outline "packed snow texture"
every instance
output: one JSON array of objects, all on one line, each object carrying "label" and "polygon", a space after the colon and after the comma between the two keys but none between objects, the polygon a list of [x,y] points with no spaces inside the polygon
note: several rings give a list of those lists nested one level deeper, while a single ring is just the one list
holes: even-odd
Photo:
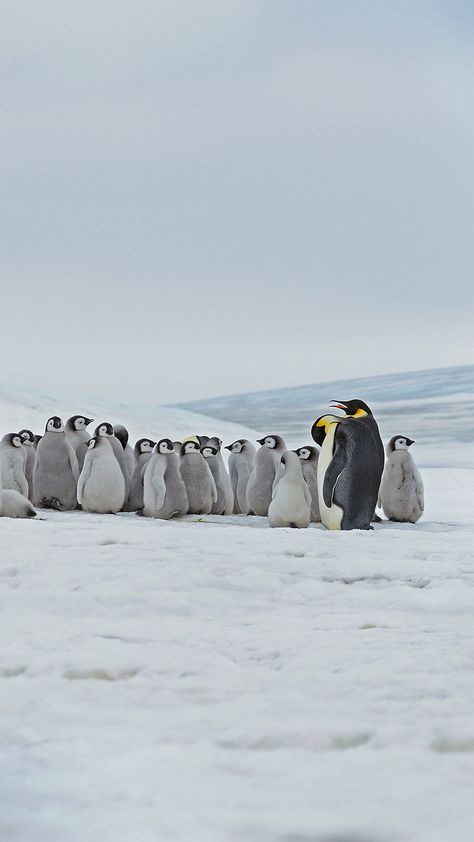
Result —
[{"label": "packed snow texture", "polygon": [[[314,523],[308,530],[268,529],[266,518],[189,516],[178,522],[155,521],[130,515],[41,512],[41,520],[0,520],[1,562],[0,759],[0,839],[10,842],[310,842],[466,842],[474,838],[472,791],[474,776],[474,527],[472,517],[474,478],[472,467],[449,467],[450,443],[444,437],[439,446],[439,464],[422,469],[427,509],[417,525],[381,523],[371,532],[329,532]],[[160,410],[155,412],[156,433],[215,432],[231,440],[238,427],[194,418],[177,409],[167,426]],[[103,416],[133,426],[133,435],[154,434],[152,414],[110,406]],[[17,404],[10,393],[8,422],[2,428],[39,427],[28,414],[28,399]],[[92,404],[67,407],[58,414],[96,411]],[[60,407],[38,403],[42,421]]]}]

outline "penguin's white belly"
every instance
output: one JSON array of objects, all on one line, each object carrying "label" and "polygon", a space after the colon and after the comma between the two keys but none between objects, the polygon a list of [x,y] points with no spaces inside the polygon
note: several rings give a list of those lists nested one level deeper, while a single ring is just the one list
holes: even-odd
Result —
[{"label": "penguin's white belly", "polygon": [[90,475],[83,488],[81,503],[84,509],[90,509],[99,513],[116,512],[121,510],[124,504],[125,496],[125,483],[122,472],[114,457],[114,464],[93,466]]},{"label": "penguin's white belly", "polygon": [[332,530],[340,530],[343,514],[342,508],[333,503],[331,507],[326,506],[323,497],[323,488],[326,471],[332,459],[334,436],[338,425],[332,425],[323,442],[319,456],[317,475],[318,494],[320,514],[321,521],[326,528]]},{"label": "penguin's white belly", "polygon": [[308,527],[310,520],[310,507],[306,499],[302,485],[304,480],[300,483],[287,482],[283,477],[276,488],[274,497],[270,504],[268,515],[270,526],[289,526],[293,524],[300,528],[304,528]]}]

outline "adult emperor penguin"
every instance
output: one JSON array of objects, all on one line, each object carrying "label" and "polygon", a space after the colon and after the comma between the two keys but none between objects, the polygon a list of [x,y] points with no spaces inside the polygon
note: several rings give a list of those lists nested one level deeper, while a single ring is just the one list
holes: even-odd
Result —
[{"label": "adult emperor penguin", "polygon": [[26,452],[26,459],[25,474],[28,485],[28,498],[31,502],[33,498],[33,472],[36,455],[36,443],[34,434],[31,430],[25,429],[21,429],[19,434]]},{"label": "adult emperor penguin", "polygon": [[261,446],[256,454],[255,466],[249,479],[247,487],[247,497],[248,513],[266,517],[272,497],[272,488],[278,466],[282,455],[287,449],[283,438],[278,435],[268,435],[261,439],[257,440]]},{"label": "adult emperor penguin", "polygon": [[73,448],[66,438],[62,420],[57,416],[52,416],[46,423],[45,432],[38,444],[33,474],[33,502],[35,506],[42,508],[51,508],[64,511],[76,509],[77,504],[76,490],[79,473],[76,455]]},{"label": "adult emperor penguin", "polygon": [[167,519],[182,516],[188,511],[188,498],[185,484],[180,473],[178,458],[174,450],[173,442],[169,439],[161,439],[155,446],[153,453],[144,470],[144,480],[143,497],[144,505],[141,514],[154,518]]},{"label": "adult emperor penguin", "polygon": [[294,451],[286,451],[281,458],[281,463],[284,471],[273,492],[273,496],[268,511],[268,518],[270,527],[284,527],[305,528],[309,526],[311,515],[311,494],[308,486],[304,478],[300,459]]},{"label": "adult emperor penguin", "polygon": [[22,437],[17,433],[9,433],[4,435],[0,442],[0,474],[1,488],[9,490],[14,490],[28,498],[28,483],[25,475],[27,458],[26,450],[22,443]]},{"label": "adult emperor penguin", "polygon": [[77,498],[84,511],[106,514],[119,512],[124,505],[126,493],[125,480],[121,468],[110,443],[110,438],[102,435],[93,437],[89,440],[82,470],[79,477],[77,488]]},{"label": "adult emperor penguin", "polygon": [[424,489],[421,476],[408,449],[414,442],[411,438],[399,435],[391,437],[386,449],[388,459],[385,465],[380,487],[378,505],[382,507],[386,517],[393,521],[416,523],[424,512]]},{"label": "adult emperor penguin", "polygon": [[215,456],[219,469],[219,482],[224,491],[225,499],[225,506],[223,514],[230,515],[233,513],[234,503],[234,496],[230,477],[223,459],[221,450],[223,442],[218,436],[209,437],[206,444],[209,445],[217,450]]},{"label": "adult emperor penguin", "polygon": [[365,421],[366,410],[362,410],[363,414],[343,417],[329,414],[320,417],[314,422],[311,432],[314,441],[321,446],[317,470],[318,490],[321,521],[329,530],[369,529],[374,516],[383,464],[380,458],[377,440],[372,426]]},{"label": "adult emperor penguin", "polygon": [[94,420],[81,415],[73,415],[66,421],[65,428],[65,432],[66,438],[75,451],[78,462],[79,471],[81,471],[87,450],[86,446],[91,437],[86,428]]},{"label": "adult emperor penguin", "polygon": [[181,476],[185,485],[188,498],[188,514],[207,514],[211,512],[213,503],[217,501],[217,491],[214,479],[207,463],[200,451],[198,441],[188,440],[183,443],[179,465]]},{"label": "adult emperor penguin", "polygon": [[233,510],[235,514],[248,514],[247,487],[250,476],[255,466],[256,449],[250,441],[245,439],[240,439],[225,447],[230,453],[228,462],[230,478],[234,497],[234,508]]},{"label": "adult emperor penguin", "polygon": [[311,522],[321,522],[319,506],[317,479],[317,472],[319,456],[319,452],[316,447],[305,445],[295,450],[301,462],[303,476],[308,485],[310,492],[312,501],[311,506]]},{"label": "adult emperor penguin", "polygon": [[150,439],[146,438],[142,438],[137,441],[134,448],[134,466],[130,480],[130,488],[128,498],[124,507],[126,511],[138,511],[142,509],[144,504],[143,497],[144,470],[146,465],[151,457],[156,443]]},{"label": "adult emperor penguin", "polygon": [[129,431],[121,424],[113,426],[115,436],[117,437],[121,444],[124,452],[125,460],[128,470],[130,478],[134,468],[134,451],[128,443],[129,439]]},{"label": "adult emperor penguin", "polygon": [[94,432],[94,436],[102,436],[108,438],[122,471],[124,477],[126,489],[126,500],[128,496],[130,485],[130,477],[122,445],[119,440],[115,435],[113,426],[108,422],[103,422],[97,426]]}]

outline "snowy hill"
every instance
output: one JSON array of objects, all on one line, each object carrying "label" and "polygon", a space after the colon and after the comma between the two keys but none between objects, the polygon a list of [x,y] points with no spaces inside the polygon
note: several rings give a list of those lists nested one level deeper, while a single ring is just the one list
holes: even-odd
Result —
[{"label": "snowy hill", "polygon": [[[229,439],[257,434],[240,423],[285,432],[289,442],[307,435],[307,426],[331,398],[366,397],[381,423],[384,439],[399,427],[417,439],[415,458],[432,456],[433,466],[423,468],[427,511],[417,525],[382,522],[369,532],[328,532],[318,523],[305,530],[269,529],[266,518],[191,516],[167,523],[124,513],[113,516],[47,511],[34,520],[0,519],[0,774],[0,842],[298,842],[448,842],[474,839],[472,780],[474,772],[473,694],[474,530],[472,518],[474,471],[464,466],[473,398],[472,368],[371,379],[362,390],[356,381],[195,403],[187,407],[135,407],[92,398],[54,397],[30,390],[0,389],[0,423],[3,431],[26,426],[40,432],[48,415],[82,413],[128,425],[133,440],[144,434],[173,437],[199,431]],[[197,407],[221,420],[194,413]]]},{"label": "snowy hill", "polygon": [[379,423],[384,441],[396,434],[406,434],[416,440],[416,457],[421,465],[465,465],[474,466],[474,452],[472,446],[474,435],[474,365],[460,367],[430,370],[324,383],[206,399],[180,404],[182,408],[245,424],[261,433],[278,432],[285,436],[289,445],[294,446],[310,440],[309,432],[314,419],[327,411],[329,400],[336,399],[362,398],[370,405]]},{"label": "snowy hill", "polygon": [[176,407],[134,405],[106,400],[96,396],[80,395],[53,395],[36,390],[6,387],[0,387],[0,435],[23,428],[31,429],[36,433],[43,433],[46,420],[52,415],[57,414],[65,420],[72,415],[83,413],[95,419],[96,424],[90,424],[91,435],[95,426],[102,421],[124,424],[129,431],[132,446],[138,438],[149,436],[157,440],[164,437],[178,439],[195,433],[220,436],[226,444],[238,438],[245,437],[255,438],[255,432],[240,424],[209,418],[189,410]]}]

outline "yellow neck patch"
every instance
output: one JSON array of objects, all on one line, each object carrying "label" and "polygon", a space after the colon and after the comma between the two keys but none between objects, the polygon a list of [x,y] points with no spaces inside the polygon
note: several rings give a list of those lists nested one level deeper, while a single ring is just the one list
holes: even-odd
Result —
[{"label": "yellow neck patch", "polygon": [[317,427],[324,427],[327,436],[328,431],[331,426],[335,425],[340,422],[341,418],[340,416],[332,415],[328,414],[323,416],[319,419],[317,423]]}]

